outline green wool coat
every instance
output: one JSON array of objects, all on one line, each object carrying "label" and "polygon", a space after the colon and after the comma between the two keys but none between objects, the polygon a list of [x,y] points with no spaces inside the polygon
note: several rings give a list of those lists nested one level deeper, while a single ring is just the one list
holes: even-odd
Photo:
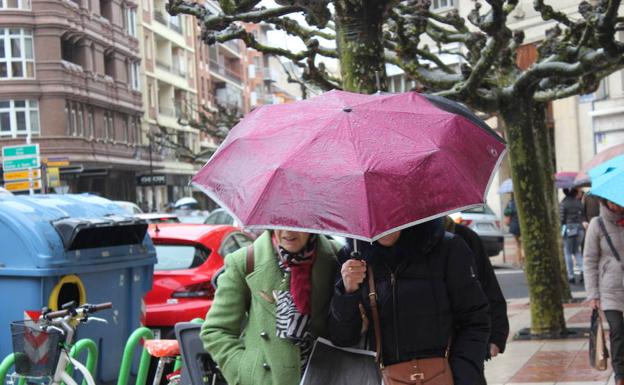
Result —
[{"label": "green wool coat", "polygon": [[[246,276],[246,248],[241,249],[225,257],[225,270],[218,280],[218,287],[213,304],[208,312],[200,334],[205,348],[219,366],[226,380],[229,385],[298,385],[301,377],[300,366],[300,352],[298,347],[290,342],[276,336],[276,306],[273,296],[273,290],[289,290],[290,283],[279,268],[270,233],[266,231],[254,243],[254,254],[255,264],[253,272]],[[330,240],[320,235],[317,245],[317,258],[312,269],[311,316],[310,332],[315,336],[328,336],[327,323],[329,304],[333,290],[336,271],[338,266]]]}]

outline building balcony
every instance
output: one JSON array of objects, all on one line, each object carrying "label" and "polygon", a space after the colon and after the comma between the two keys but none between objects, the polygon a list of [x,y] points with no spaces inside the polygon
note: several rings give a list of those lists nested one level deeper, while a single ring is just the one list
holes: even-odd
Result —
[{"label": "building balcony", "polygon": [[167,71],[171,71],[171,65],[159,59],[156,59],[156,67]]},{"label": "building balcony", "polygon": [[174,107],[172,106],[159,106],[158,111],[159,114],[171,117],[176,117],[176,112]]},{"label": "building balcony", "polygon": [[154,10],[153,12],[153,16],[154,20],[155,20],[166,26],[168,26],[168,24],[167,20],[164,15],[160,10]]},{"label": "building balcony", "polygon": [[211,60],[209,63],[210,70],[224,77],[229,80],[238,85],[242,85],[242,75],[216,62]]}]

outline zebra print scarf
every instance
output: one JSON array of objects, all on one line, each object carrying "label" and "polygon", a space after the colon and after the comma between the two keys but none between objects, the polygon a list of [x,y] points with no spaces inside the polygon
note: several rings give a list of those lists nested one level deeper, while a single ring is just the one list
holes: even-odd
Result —
[{"label": "zebra print scarf", "polygon": [[298,253],[291,253],[281,247],[273,235],[273,243],[278,255],[278,266],[286,278],[290,274],[290,290],[273,292],[276,302],[276,337],[289,340],[300,348],[301,356],[301,367],[302,373],[305,368],[312,349],[313,336],[308,332],[310,321],[310,303],[311,277],[312,267],[316,257],[315,253],[317,236],[312,234],[303,250]]}]

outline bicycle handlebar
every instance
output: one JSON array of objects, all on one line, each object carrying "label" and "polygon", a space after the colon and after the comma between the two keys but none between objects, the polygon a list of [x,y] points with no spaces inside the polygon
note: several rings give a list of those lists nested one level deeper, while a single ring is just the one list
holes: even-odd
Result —
[{"label": "bicycle handlebar", "polygon": [[[85,304],[76,308],[75,310],[83,310],[83,314],[86,313],[94,313],[98,311],[107,309],[112,308],[112,302],[104,302],[106,303],[94,304]],[[54,318],[62,317],[66,316],[70,314],[71,309],[66,309],[47,313],[43,315],[46,319],[50,320]]]}]

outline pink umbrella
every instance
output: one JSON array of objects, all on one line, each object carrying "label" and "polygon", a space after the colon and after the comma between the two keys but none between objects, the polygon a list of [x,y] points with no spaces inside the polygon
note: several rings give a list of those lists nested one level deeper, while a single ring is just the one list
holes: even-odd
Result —
[{"label": "pink umbrella", "polygon": [[229,211],[245,226],[253,228],[282,228],[344,236],[371,241],[393,231],[483,203],[492,176],[505,151],[504,142],[496,133],[462,106],[446,99],[414,93],[364,95],[332,90],[320,96],[295,103],[263,106],[248,114],[231,132],[213,157],[195,176],[192,183]]}]

